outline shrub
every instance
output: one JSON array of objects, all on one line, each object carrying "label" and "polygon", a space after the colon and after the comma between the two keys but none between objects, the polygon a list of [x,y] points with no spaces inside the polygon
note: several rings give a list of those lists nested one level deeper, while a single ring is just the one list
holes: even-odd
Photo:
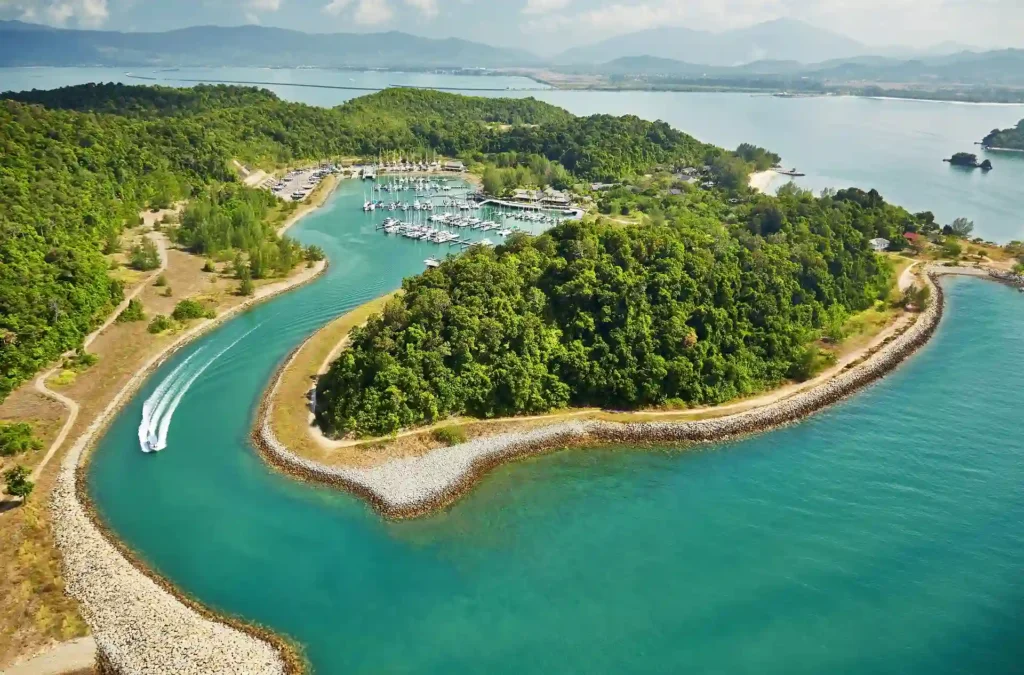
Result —
[{"label": "shrub", "polygon": [[238,294],[242,296],[252,296],[255,291],[255,287],[253,281],[246,276],[239,282]]},{"label": "shrub", "polygon": [[130,264],[132,268],[141,271],[148,271],[156,269],[160,266],[160,257],[159,252],[155,244],[147,238],[143,242],[132,247],[130,258]]},{"label": "shrub", "polygon": [[209,318],[216,316],[214,311],[205,307],[201,302],[193,299],[186,299],[179,302],[172,313],[172,318],[178,321],[185,321],[194,319]]},{"label": "shrub", "polygon": [[167,280],[165,274],[160,274],[154,282],[154,286],[158,287],[162,287],[167,285]]},{"label": "shrub", "polygon": [[171,287],[167,286],[162,293],[162,296],[166,297],[170,297],[173,295],[173,291]]},{"label": "shrub", "polygon": [[120,238],[116,232],[111,232],[105,237],[103,249],[103,253],[108,255],[119,252],[121,249],[121,243]]},{"label": "shrub", "polygon": [[943,253],[945,257],[952,258],[956,258],[960,256],[962,251],[961,245],[954,240],[950,239],[943,243]]},{"label": "shrub", "polygon": [[21,422],[0,423],[0,456],[8,457],[32,450],[38,450],[41,446],[40,441],[34,437],[31,425]]},{"label": "shrub", "polygon": [[34,483],[28,480],[30,473],[28,469],[20,464],[3,473],[6,483],[6,492],[10,495],[26,499],[31,493],[34,488]]},{"label": "shrub", "polygon": [[321,247],[314,245],[310,245],[305,250],[305,257],[307,261],[313,262],[322,261],[325,257],[325,252]]},{"label": "shrub", "polygon": [[94,365],[98,362],[99,357],[94,354],[89,353],[80,348],[72,357],[67,360],[66,367],[74,370],[78,372],[85,370]]},{"label": "shrub", "polygon": [[448,446],[454,446],[466,442],[467,438],[465,430],[462,427],[450,426],[439,428],[433,431],[431,435],[437,441],[443,443]]},{"label": "shrub", "polygon": [[142,303],[137,299],[132,299],[126,308],[117,316],[116,323],[125,323],[145,320],[145,315]]},{"label": "shrub", "polygon": [[213,273],[217,272],[217,268],[212,260],[207,259],[204,265],[203,270],[204,272]]},{"label": "shrub", "polygon": [[174,325],[173,321],[168,317],[164,315],[156,315],[151,321],[148,327],[148,332],[152,334],[158,334],[172,328]]}]

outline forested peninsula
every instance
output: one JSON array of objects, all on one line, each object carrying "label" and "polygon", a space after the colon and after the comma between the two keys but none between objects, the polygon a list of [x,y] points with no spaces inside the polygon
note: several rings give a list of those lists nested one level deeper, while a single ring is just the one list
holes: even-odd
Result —
[{"label": "forested peninsula", "polygon": [[1024,120],[1021,120],[1015,127],[1003,130],[996,129],[989,133],[982,141],[982,145],[987,148],[1015,150],[1019,150],[1024,151]]},{"label": "forested peninsula", "polygon": [[525,160],[540,155],[585,179],[604,180],[640,174],[659,164],[693,164],[725,154],[659,122],[599,115],[580,119],[559,108],[530,99],[494,99],[467,97],[422,90],[391,89],[329,109],[282,101],[269,91],[243,87],[203,85],[188,89],[112,84],[91,84],[51,90],[3,94],[0,109],[2,137],[0,196],[0,400],[45,364],[78,346],[122,298],[122,285],[109,276],[103,254],[117,246],[118,235],[146,207],[159,208],[184,198],[193,202],[178,233],[181,244],[207,256],[233,249],[270,261],[265,267],[281,268],[301,257],[289,242],[280,240],[260,222],[271,202],[236,183],[231,159],[269,168],[332,157],[375,157],[384,152],[432,152],[469,158],[520,152]]},{"label": "forested peninsula", "polygon": [[868,243],[875,236],[903,240],[901,232],[917,229],[930,214],[916,216],[885,202],[877,193],[851,189],[819,196],[789,188],[779,195],[738,200],[721,190],[652,191],[649,195],[632,195],[631,204],[651,215],[643,224],[625,225],[606,221],[567,222],[536,238],[514,236],[495,250],[476,249],[403,283],[403,292],[350,337],[349,345],[318,383],[316,416],[322,428],[334,436],[378,436],[460,415],[488,418],[540,413],[569,406],[633,409],[662,405],[682,406],[718,403],[764,389],[787,379],[806,379],[821,365],[814,339],[836,333],[847,317],[879,302],[891,291],[889,262],[874,253]]}]

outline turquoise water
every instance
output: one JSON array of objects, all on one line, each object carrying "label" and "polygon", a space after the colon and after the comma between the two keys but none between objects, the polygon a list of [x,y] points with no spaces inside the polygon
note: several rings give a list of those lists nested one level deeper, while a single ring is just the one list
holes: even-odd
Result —
[{"label": "turquoise water", "polygon": [[[515,91],[539,86],[526,78],[453,76],[418,73],[357,72],[307,69],[209,68],[168,71],[141,68],[132,71],[166,85],[186,86],[189,79],[279,82],[268,87],[284,98],[316,105],[332,106],[368,92],[288,86],[295,83],[376,88],[399,85],[501,89],[505,92],[477,92],[483,95],[534,96],[580,114],[634,114],[647,119],[662,119],[702,140],[732,149],[742,142],[753,142],[779,152],[786,167],[796,167],[808,175],[797,183],[815,190],[856,186],[865,189],[877,188],[887,199],[914,211],[932,210],[943,224],[962,216],[976,221],[976,235],[1000,242],[1024,238],[1024,154],[984,152],[973,144],[994,128],[1013,127],[1024,115],[1023,105],[983,105],[863,99],[846,97],[785,99],[761,95],[701,93]],[[154,82],[127,78],[122,68],[0,68],[0,90],[45,88],[92,81]],[[959,151],[977,152],[991,159],[996,168],[988,174],[952,167],[940,161]]]},{"label": "turquoise water", "polygon": [[[947,279],[948,312],[934,341],[890,377],[846,402],[793,427],[747,440],[688,452],[571,451],[502,467],[451,509],[434,517],[402,523],[383,522],[362,503],[344,494],[301,484],[267,470],[246,440],[260,393],[275,366],[303,337],[333,316],[395,286],[438,247],[382,236],[360,212],[360,184],[349,181],[322,211],[299,223],[293,234],[326,250],[333,264],[321,280],[244,314],[171,359],[119,416],[94,454],[88,485],[104,520],[155,568],[208,605],[258,621],[300,640],[318,673],[780,673],[1020,673],[1024,650],[1019,633],[1024,606],[1024,450],[1019,421],[1024,384],[1016,371],[1024,360],[1024,296],[1002,286],[971,279]],[[136,438],[143,400],[192,353],[214,354],[254,329],[199,377],[173,416],[166,451],[144,456]]]}]

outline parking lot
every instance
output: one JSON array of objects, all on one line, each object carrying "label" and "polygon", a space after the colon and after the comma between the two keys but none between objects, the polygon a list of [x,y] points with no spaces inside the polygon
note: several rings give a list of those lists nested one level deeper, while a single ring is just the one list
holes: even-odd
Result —
[{"label": "parking lot", "polygon": [[278,182],[271,187],[274,194],[286,201],[301,201],[305,199],[329,170],[313,169],[302,170],[290,172]]}]

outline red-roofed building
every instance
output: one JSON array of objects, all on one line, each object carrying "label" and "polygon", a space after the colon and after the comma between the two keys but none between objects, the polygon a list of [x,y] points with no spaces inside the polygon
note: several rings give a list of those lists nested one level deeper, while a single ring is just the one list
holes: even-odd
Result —
[{"label": "red-roofed building", "polygon": [[920,239],[920,235],[915,232],[905,232],[903,236],[912,243],[916,243]]}]

